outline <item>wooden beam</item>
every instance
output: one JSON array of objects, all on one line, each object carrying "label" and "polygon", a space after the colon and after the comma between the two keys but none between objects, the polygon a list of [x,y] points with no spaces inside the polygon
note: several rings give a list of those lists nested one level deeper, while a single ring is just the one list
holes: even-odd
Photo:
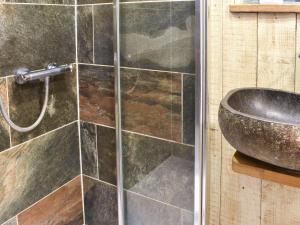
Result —
[{"label": "wooden beam", "polygon": [[300,172],[291,171],[268,164],[249,157],[238,152],[236,152],[233,157],[232,160],[232,168],[235,172],[262,179],[267,180],[286,185],[294,187],[300,188]]},{"label": "wooden beam", "polygon": [[230,5],[230,12],[237,13],[255,13],[259,12],[264,13],[300,13],[300,5],[298,4],[234,4]]}]

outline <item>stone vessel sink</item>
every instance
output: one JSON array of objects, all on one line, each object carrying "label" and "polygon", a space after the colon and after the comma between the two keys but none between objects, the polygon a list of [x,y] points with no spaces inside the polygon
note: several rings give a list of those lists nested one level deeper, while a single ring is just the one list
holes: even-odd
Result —
[{"label": "stone vessel sink", "polygon": [[221,101],[219,111],[219,124],[223,134],[226,139],[237,151],[254,158],[283,168],[300,171],[300,95],[279,90],[258,88],[243,88],[233,90],[228,93],[225,98]]}]

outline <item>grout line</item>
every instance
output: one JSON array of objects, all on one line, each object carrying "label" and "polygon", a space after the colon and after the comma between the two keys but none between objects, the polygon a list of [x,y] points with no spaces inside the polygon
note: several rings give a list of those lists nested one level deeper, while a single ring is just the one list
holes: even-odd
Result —
[{"label": "grout line", "polygon": [[1,77],[3,78],[12,78],[16,77],[16,75],[12,75],[14,74],[5,76]]},{"label": "grout line", "polygon": [[92,39],[93,53],[93,63],[95,63],[95,20],[94,16],[95,18],[94,12],[95,8],[94,10],[94,5],[92,5],[92,37],[93,41]]},{"label": "grout line", "polygon": [[[193,147],[195,146],[190,144],[184,143],[183,143],[176,141],[168,139],[166,139],[150,135],[141,133],[128,130],[124,129],[121,131],[128,133],[139,135],[139,136],[143,136],[151,138],[160,140],[173,143],[180,144],[186,146]],[[81,120],[83,122],[93,124],[97,126],[100,126],[108,128],[114,129],[116,128],[108,125],[100,124],[93,122]]]},{"label": "grout line", "polygon": [[183,128],[184,124],[183,120],[184,122],[184,103],[183,105],[184,101],[184,76],[185,75],[181,74],[181,141],[183,144],[184,140],[184,130]]},{"label": "grout line", "polygon": [[113,5],[113,3],[111,2],[108,2],[104,3],[92,3],[84,4],[80,4],[76,5],[79,7],[90,6],[94,6],[109,5]]},{"label": "grout line", "polygon": [[[162,204],[165,205],[181,210],[185,210],[184,211],[193,213],[193,212],[187,209],[184,209],[179,207],[166,202],[161,201],[144,195],[128,189],[124,189],[125,191],[139,196],[145,198]],[[83,175],[81,176],[86,177],[95,181],[98,182],[105,184],[112,187],[116,189],[117,187],[116,185],[109,183],[100,179],[98,179],[94,177],[92,177],[88,175],[83,174]]]},{"label": "grout line", "polygon": [[82,174],[83,177],[86,177],[98,182],[100,182],[106,184],[115,188],[117,188],[117,186],[116,185],[102,180],[85,174]]},{"label": "grout line", "polygon": [[83,220],[83,224],[86,224],[85,217],[85,205],[84,190],[83,175],[82,173],[80,176],[81,187],[82,201],[82,206]]},{"label": "grout line", "polygon": [[112,65],[96,64],[88,63],[80,63],[80,62],[77,64],[82,65],[90,66],[99,67],[109,67],[114,68],[114,66]]},{"label": "grout line", "polygon": [[31,205],[27,207],[18,213],[17,212],[16,217],[18,217],[18,216],[26,211],[31,208],[38,204],[44,200],[52,195],[56,192],[65,187],[79,177],[81,175],[78,175],[76,176],[64,184],[59,187],[55,189],[51,192]]},{"label": "grout line", "polygon": [[[81,145],[81,140],[80,123],[80,107],[79,90],[79,76],[78,59],[78,34],[77,23],[78,25],[77,15],[78,11],[76,6],[75,9],[75,13],[74,11],[75,17],[75,37],[76,35],[75,42],[75,49],[76,61],[76,85],[77,103],[77,111],[78,129],[79,144],[80,158],[80,172],[82,175],[82,162]],[[77,0],[74,1],[77,3]]]},{"label": "grout line", "polygon": [[180,144],[186,146],[193,147],[195,146],[190,144],[178,142],[173,140],[166,139],[158,137],[145,134],[132,131],[127,130],[123,130],[124,132],[134,134],[141,136],[143,136],[151,138],[160,140],[173,143]]},{"label": "grout line", "polygon": [[25,141],[21,143],[4,150],[0,152],[0,155],[4,153],[12,150],[28,143],[34,140],[38,139],[42,137],[50,134],[55,132],[68,126],[74,124],[78,122],[78,120],[75,120],[71,122],[63,125],[52,130],[35,137]]},{"label": "grout line", "polygon": [[51,3],[53,4],[49,3],[26,3],[10,2],[1,2],[0,5],[19,5],[32,6],[30,5],[37,6],[58,6],[69,7],[73,7],[77,5],[71,4],[55,4]]},{"label": "grout line", "polygon": [[[148,71],[158,72],[167,73],[176,74],[181,75],[183,73],[181,72],[177,71],[161,70],[150,69],[142,68],[131,67],[121,66],[121,69],[137,70]],[[195,76],[195,74],[191,73],[184,73],[186,75],[190,75]]]},{"label": "grout line", "polygon": [[[175,71],[161,70],[148,69],[144,68],[130,67],[122,66],[119,68],[124,69],[133,70],[146,71],[157,72],[166,73],[170,73],[176,75],[174,74],[178,75],[185,74],[183,75],[194,76],[196,75],[193,73],[188,73]],[[85,65],[99,67],[109,67],[114,68],[114,66],[113,65],[99,64],[84,63],[80,63],[80,62],[77,64],[81,65]]]},{"label": "grout line", "polygon": [[[78,137],[80,162],[80,166],[81,182],[82,202],[83,224],[84,223],[85,225],[85,210],[84,197],[83,182],[82,175],[83,171],[82,158],[81,136],[80,117],[80,102],[79,83],[79,75],[78,56],[78,9],[79,8],[75,7],[75,14],[74,12],[75,18],[75,40],[76,64],[76,79],[77,84],[76,86],[77,102],[77,106],[78,126]],[[75,4],[77,5],[77,0],[75,0]]]},{"label": "grout line", "polygon": [[[9,88],[8,83],[8,79],[7,77],[5,78],[6,84],[6,90],[7,106],[7,112],[10,118],[10,113],[9,104],[10,106],[9,99]],[[8,125],[7,124],[9,133],[10,149],[12,146],[12,130],[10,126]]]},{"label": "grout line", "polygon": [[108,128],[115,129],[115,127],[108,125],[97,123],[90,121],[86,121],[81,119],[82,122],[93,124],[97,126],[100,126]]},{"label": "grout line", "polygon": [[100,179],[99,166],[99,158],[98,143],[98,132],[97,125],[93,124],[95,128],[95,139],[96,143],[94,144],[96,144],[95,149],[96,147],[96,152],[97,156],[96,161],[97,171],[97,175],[98,179]]},{"label": "grout line", "polygon": [[53,194],[62,188],[66,186],[70,183],[72,182],[80,176],[81,175],[78,175],[76,176],[67,182],[51,192],[45,196],[29,206],[24,209],[11,218],[1,224],[2,225],[3,225],[10,220],[14,218],[16,218],[17,222],[17,225],[19,224],[18,220],[18,216],[27,210],[31,208],[39,203]]},{"label": "grout line", "polygon": [[180,217],[181,223],[179,224],[183,225],[183,214],[181,210],[180,213]]},{"label": "grout line", "polygon": [[[133,4],[141,4],[145,3],[143,4],[152,3],[165,3],[182,2],[193,2],[196,0],[171,0],[173,1],[167,0],[156,0],[158,1],[152,0],[143,0],[141,1],[132,1],[120,2],[120,5]],[[97,5],[95,6],[99,5],[101,6],[102,5],[113,5],[113,3],[112,2],[109,2],[105,3],[96,3],[80,4],[76,6],[88,6]]]},{"label": "grout line", "polygon": [[[155,199],[152,198],[136,192],[126,189],[124,189],[126,192],[142,197],[146,199],[151,200],[164,205],[175,208],[179,210],[180,210],[184,209],[179,207],[166,202],[165,202]],[[188,211],[190,210],[185,210]]]},{"label": "grout line", "polygon": [[172,140],[174,138],[173,125],[173,115],[174,117],[173,108],[173,99],[174,101],[173,92],[173,77],[171,74],[171,87],[170,85],[171,91],[170,89],[171,93],[170,91],[171,95],[171,110],[170,115],[171,113],[170,124],[171,122],[170,126],[171,130],[170,129],[170,133],[171,131],[170,136]]},{"label": "grout line", "polygon": [[[17,225],[18,225],[18,221],[17,216],[14,216],[10,218],[2,223],[0,224],[2,225],[6,225],[6,223],[7,223],[15,219],[17,221]],[[9,223],[9,224],[10,224],[11,223]]]},{"label": "grout line", "polygon": [[[79,6],[77,7],[90,6],[94,6],[109,5],[113,5],[113,3],[111,2],[103,3],[85,4],[64,4],[38,3],[27,3],[9,2],[0,2],[0,5],[17,5],[32,6],[30,5],[37,6],[55,6],[70,7],[74,7]],[[159,3],[165,3],[182,2],[194,2],[194,0],[171,0],[173,1],[167,0],[159,0],[155,1],[151,0],[144,0],[142,1],[134,1],[120,2],[120,5],[136,4],[140,4]]]}]

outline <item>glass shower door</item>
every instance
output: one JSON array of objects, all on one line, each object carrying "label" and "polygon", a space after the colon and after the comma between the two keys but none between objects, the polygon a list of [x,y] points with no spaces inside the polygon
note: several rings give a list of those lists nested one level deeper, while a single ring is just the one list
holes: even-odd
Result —
[{"label": "glass shower door", "polygon": [[136,1],[134,2],[121,2],[119,18],[119,68],[121,96],[120,109],[120,123],[122,131],[120,136],[122,164],[120,169],[122,173],[123,191],[124,225],[194,225],[194,168],[195,156],[194,152],[195,136],[195,80],[194,39],[195,1]]}]

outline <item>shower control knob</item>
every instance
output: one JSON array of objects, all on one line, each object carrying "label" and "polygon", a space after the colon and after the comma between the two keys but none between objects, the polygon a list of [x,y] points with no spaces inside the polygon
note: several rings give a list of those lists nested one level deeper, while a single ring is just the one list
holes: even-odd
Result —
[{"label": "shower control knob", "polygon": [[47,65],[46,69],[53,69],[58,67],[57,63],[51,63]]},{"label": "shower control knob", "polygon": [[16,72],[16,83],[21,84],[27,83],[25,82],[27,81],[25,76],[26,75],[31,71],[27,68],[19,68]]}]

